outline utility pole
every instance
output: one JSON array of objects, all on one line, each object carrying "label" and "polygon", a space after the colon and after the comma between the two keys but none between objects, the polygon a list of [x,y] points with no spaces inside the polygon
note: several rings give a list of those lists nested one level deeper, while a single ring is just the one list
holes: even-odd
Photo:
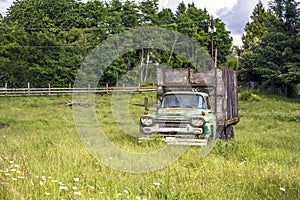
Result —
[{"label": "utility pole", "polygon": [[211,52],[212,64],[212,68],[215,67],[214,64],[214,31],[213,20],[213,16],[211,16],[211,24],[210,22],[211,28],[210,26],[211,34]]},{"label": "utility pole", "polygon": [[215,82],[214,91],[214,97],[215,95],[214,102],[214,111],[216,115],[217,113],[217,102],[218,98],[217,93],[218,95],[217,90],[217,80],[218,82],[217,77],[217,57],[216,52],[217,54],[217,48],[215,53],[214,47],[215,49],[214,44],[214,31],[213,16],[211,16],[211,48],[212,64],[212,69],[214,69],[214,78]]}]

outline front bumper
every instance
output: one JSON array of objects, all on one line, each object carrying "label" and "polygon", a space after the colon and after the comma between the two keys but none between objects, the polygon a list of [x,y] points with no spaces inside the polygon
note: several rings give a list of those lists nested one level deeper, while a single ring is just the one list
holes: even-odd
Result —
[{"label": "front bumper", "polygon": [[186,135],[200,135],[204,134],[204,128],[202,127],[196,127],[192,126],[189,124],[172,124],[167,123],[163,124],[155,124],[152,126],[141,126],[140,130],[142,134],[147,135],[157,134],[158,133],[172,135],[172,134],[177,135],[183,134]]}]

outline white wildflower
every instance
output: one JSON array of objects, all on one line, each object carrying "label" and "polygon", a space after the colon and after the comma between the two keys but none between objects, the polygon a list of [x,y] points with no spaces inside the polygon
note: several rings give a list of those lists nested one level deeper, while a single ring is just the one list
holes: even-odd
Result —
[{"label": "white wildflower", "polygon": [[16,172],[16,169],[12,168],[14,169],[10,169],[11,172]]},{"label": "white wildflower", "polygon": [[59,185],[64,186],[64,183],[60,182],[58,182]]},{"label": "white wildflower", "polygon": [[78,187],[77,186],[73,186],[72,189],[74,190],[78,190]]},{"label": "white wildflower", "polygon": [[79,196],[81,195],[81,192],[79,191],[75,192],[72,194]]},{"label": "white wildflower", "polygon": [[79,182],[79,178],[74,178],[75,183],[76,182]]},{"label": "white wildflower", "polygon": [[51,194],[49,192],[45,192],[45,195],[49,196]]},{"label": "white wildflower", "polygon": [[17,178],[12,178],[13,181],[17,181]]},{"label": "white wildflower", "polygon": [[51,180],[51,182],[55,183],[59,181],[57,180]]},{"label": "white wildflower", "polygon": [[158,187],[160,187],[161,184],[159,182],[155,182],[152,184]]},{"label": "white wildflower", "polygon": [[5,173],[5,176],[11,176],[11,174],[9,173]]},{"label": "white wildflower", "polygon": [[68,188],[67,186],[60,186],[59,189],[62,190],[66,190],[67,192]]},{"label": "white wildflower", "polygon": [[14,168],[19,168],[21,167],[17,164],[14,164]]},{"label": "white wildflower", "polygon": [[23,176],[19,176],[16,178],[20,179],[24,179],[26,177]]},{"label": "white wildflower", "polygon": [[19,170],[15,172],[18,174],[20,174],[23,173]]},{"label": "white wildflower", "polygon": [[125,194],[129,194],[129,191],[125,189],[124,192]]},{"label": "white wildflower", "polygon": [[284,192],[285,192],[285,188],[281,187],[280,186],[280,190]]},{"label": "white wildflower", "polygon": [[91,190],[95,190],[95,186],[89,186]]},{"label": "white wildflower", "polygon": [[40,178],[44,181],[47,179],[45,178],[47,177],[43,176]]}]

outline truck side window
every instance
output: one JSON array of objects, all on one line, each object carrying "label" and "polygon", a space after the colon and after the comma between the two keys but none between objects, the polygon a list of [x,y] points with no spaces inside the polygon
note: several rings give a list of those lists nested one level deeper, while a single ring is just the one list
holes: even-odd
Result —
[{"label": "truck side window", "polygon": [[210,97],[206,97],[207,107],[207,109],[211,110],[211,106],[209,98]]},{"label": "truck side window", "polygon": [[201,109],[205,109],[206,105],[205,107],[205,102],[203,97],[202,96],[198,96],[199,102],[199,108]]}]

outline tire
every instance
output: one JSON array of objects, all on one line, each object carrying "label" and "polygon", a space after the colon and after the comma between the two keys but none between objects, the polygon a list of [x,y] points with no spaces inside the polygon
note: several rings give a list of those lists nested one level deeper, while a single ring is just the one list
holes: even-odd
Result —
[{"label": "tire", "polygon": [[217,130],[216,131],[216,138],[223,139],[225,139],[225,127],[223,126],[218,126]]},{"label": "tire", "polygon": [[230,139],[234,138],[234,132],[233,125],[230,125],[226,127],[225,130],[225,139]]}]

